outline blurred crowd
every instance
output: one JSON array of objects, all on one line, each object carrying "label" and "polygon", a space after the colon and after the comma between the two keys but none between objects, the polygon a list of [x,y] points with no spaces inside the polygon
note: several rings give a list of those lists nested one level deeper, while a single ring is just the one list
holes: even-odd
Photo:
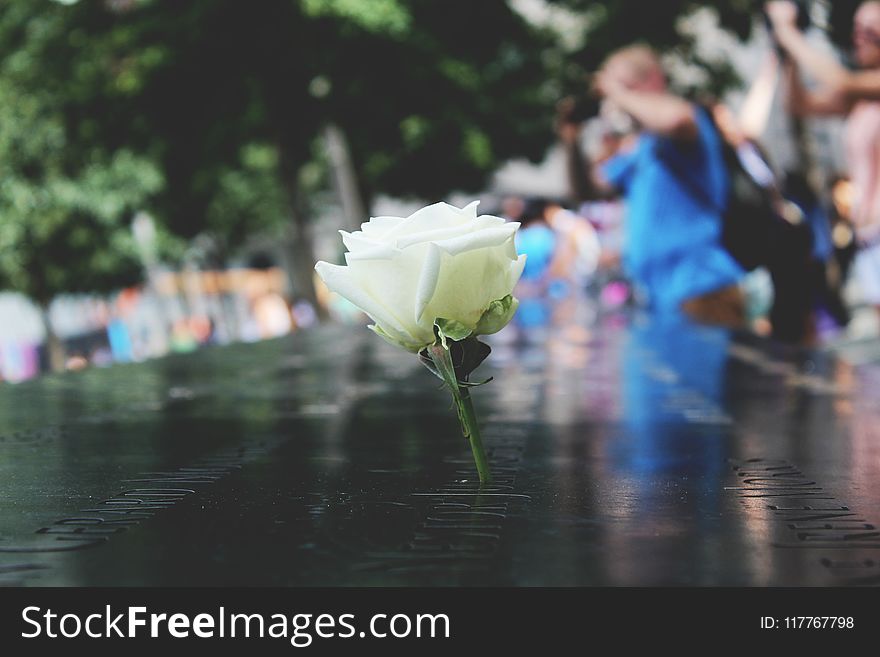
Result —
[{"label": "blurred crowd", "polygon": [[[599,310],[636,306],[656,315],[758,332],[786,344],[811,346],[839,339],[858,308],[880,322],[880,0],[864,1],[854,16],[851,63],[848,67],[804,36],[810,20],[803,3],[779,0],[764,5],[771,45],[736,111],[708,94],[680,96],[672,90],[660,56],[646,45],[635,44],[610,53],[579,95],[559,101],[555,129],[565,156],[568,193],[565,198],[506,196],[489,212],[520,223],[516,248],[529,256],[516,293],[521,303],[512,329],[540,335],[540,327],[572,321],[572,296],[591,297]],[[356,309],[319,286],[316,305],[293,298],[282,269],[169,273],[109,298],[82,298],[56,301],[52,317],[37,321],[59,327],[65,369],[133,361],[208,345],[275,337],[314,323],[324,312],[342,319],[360,319]],[[47,368],[54,348],[50,332],[10,341],[0,334],[0,380],[23,380]],[[805,142],[805,117],[844,116],[847,171],[820,171]],[[780,94],[798,156],[796,167],[780,171],[762,140]],[[64,328],[68,318],[76,318],[77,326]]]},{"label": "blurred crowd", "polygon": [[[60,364],[53,369],[79,370],[89,366],[106,366],[116,363],[138,362],[172,353],[187,353],[202,347],[240,342],[249,342],[283,336],[299,328],[309,327],[317,321],[317,311],[308,301],[291,299],[287,275],[280,267],[271,267],[209,271],[160,272],[149,285],[126,288],[109,297],[80,295],[56,298],[47,317],[41,318],[37,308],[22,298],[9,295],[0,299],[0,307],[11,306],[7,316],[19,319],[19,326],[4,326],[0,332],[0,381],[19,382],[51,369],[50,360],[56,357]],[[47,323],[52,326],[51,334],[44,328]]]},{"label": "blurred crowd", "polygon": [[[765,13],[773,44],[737,112],[710,96],[682,98],[671,91],[659,55],[645,45],[631,45],[610,54],[581,95],[560,101],[556,129],[567,160],[569,194],[567,199],[506,198],[497,213],[521,224],[517,248],[529,258],[517,293],[524,301],[517,320],[522,326],[550,321],[556,301],[572,290],[592,290],[604,308],[634,303],[661,317],[683,317],[693,321],[755,331],[792,345],[813,345],[834,340],[850,322],[854,306],[871,307],[880,319],[880,1],[865,1],[854,16],[852,70],[812,44],[804,35],[809,19],[801,4],[782,0],[765,4]],[[761,141],[777,92],[782,94],[795,141],[804,116],[845,116],[848,172],[818,171],[803,146],[797,168],[780,172]]]}]

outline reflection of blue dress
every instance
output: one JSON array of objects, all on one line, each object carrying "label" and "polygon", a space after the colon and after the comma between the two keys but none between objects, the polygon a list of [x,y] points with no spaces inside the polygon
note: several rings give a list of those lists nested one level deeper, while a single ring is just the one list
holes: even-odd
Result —
[{"label": "reflection of blue dress", "polygon": [[[726,456],[724,416],[724,381],[730,335],[720,328],[697,326],[684,319],[661,318],[655,315],[649,319],[645,317],[637,318],[630,327],[628,344],[622,353],[624,423],[612,451],[617,472],[631,478],[635,488],[650,491],[659,484],[676,480],[682,495],[694,494],[697,507],[713,508],[716,503]],[[644,503],[650,509],[652,495],[647,495]]]}]

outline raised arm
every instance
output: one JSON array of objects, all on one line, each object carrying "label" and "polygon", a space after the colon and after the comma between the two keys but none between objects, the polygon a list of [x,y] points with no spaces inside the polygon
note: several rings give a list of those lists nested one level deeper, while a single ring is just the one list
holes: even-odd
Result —
[{"label": "raised arm", "polygon": [[777,85],[779,68],[777,58],[771,53],[765,59],[744,100],[739,112],[738,120],[740,128],[746,137],[753,140],[758,140],[764,132],[768,122]]},{"label": "raised arm", "polygon": [[645,131],[677,139],[692,140],[697,138],[698,132],[694,106],[685,100],[666,92],[637,90],[629,87],[617,77],[607,72],[600,72],[596,77],[596,89],[618,107],[631,116]]},{"label": "raised arm", "polygon": [[840,93],[827,89],[822,89],[815,91],[809,91],[804,86],[797,67],[792,61],[785,61],[784,70],[786,94],[786,109],[791,114],[799,117],[846,114],[850,108],[850,102]]},{"label": "raised arm", "polygon": [[827,104],[830,100],[846,107],[857,100],[880,100],[880,72],[875,70],[863,71],[850,71],[843,66],[833,57],[817,49],[808,42],[804,35],[796,26],[796,7],[787,0],[776,0],[766,4],[766,9],[771,21],[776,39],[781,46],[801,69],[817,81],[823,89],[818,96]]}]

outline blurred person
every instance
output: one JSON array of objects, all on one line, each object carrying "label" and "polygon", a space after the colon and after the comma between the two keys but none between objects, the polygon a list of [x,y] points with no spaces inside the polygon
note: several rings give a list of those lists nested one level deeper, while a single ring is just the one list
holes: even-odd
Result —
[{"label": "blurred person", "polygon": [[723,103],[715,101],[706,101],[714,122],[727,144],[732,148],[741,166],[759,186],[778,195],[779,185],[770,160],[760,141],[769,121],[773,99],[777,85],[779,64],[777,58],[771,54],[764,59],[755,77],[752,81],[740,108],[736,113]]},{"label": "blurred person", "polygon": [[632,120],[608,102],[600,103],[595,97],[595,92],[591,89],[589,95],[582,97],[569,96],[560,100],[557,106],[556,130],[566,151],[566,170],[571,198],[575,203],[582,204],[581,207],[607,202],[611,199],[606,195],[597,195],[580,153],[574,157],[567,151],[572,147],[579,147],[583,125],[588,122],[593,126],[599,126],[598,134],[591,134],[587,149],[587,155],[594,166],[601,165],[621,151],[631,148],[635,138],[635,126]]},{"label": "blurred person", "polygon": [[12,382],[19,382],[39,375],[41,367],[39,349],[39,344],[26,344],[15,341],[0,341],[0,380]]},{"label": "blurred person", "polygon": [[199,345],[214,344],[216,340],[216,324],[213,318],[206,315],[193,315],[187,321],[189,332]]},{"label": "blurred person", "polygon": [[855,235],[852,225],[852,217],[851,212],[853,197],[852,183],[846,175],[838,174],[832,177],[829,186],[829,192],[832,204],[832,239],[835,251],[835,258],[838,266],[839,286],[843,286],[847,280],[857,249]]},{"label": "blurred person", "polygon": [[[786,74],[788,81],[789,111],[798,115],[842,115],[847,117],[846,136],[846,149],[853,190],[852,220],[859,249],[855,259],[853,270],[865,301],[880,311],[880,0],[870,0],[861,4],[854,17],[853,34],[854,58],[859,70],[850,71],[832,57],[811,45],[797,26],[797,6],[785,0],[766,3],[766,10],[776,42],[786,54]],[[819,88],[808,91],[801,82],[801,70],[817,82]]]},{"label": "blurred person", "polygon": [[[604,283],[622,282],[621,259],[623,232],[624,205],[619,198],[596,198],[592,191],[580,157],[567,157],[567,174],[572,200],[577,206],[577,215],[586,219],[592,228],[599,245],[599,251],[595,269],[599,271],[592,282],[601,288]],[[578,98],[570,96],[559,101],[557,108],[557,130],[566,148],[575,147],[580,139],[581,123],[596,118],[592,123],[599,127],[598,134],[594,134],[586,149],[594,166],[605,162],[632,141],[634,125],[625,114],[612,109],[607,103],[602,107],[595,98]]]},{"label": "blurred person", "polygon": [[293,320],[294,328],[308,328],[315,325],[318,319],[317,314],[313,306],[308,300],[300,299],[293,304],[291,311]]},{"label": "blurred person", "polygon": [[[723,212],[722,243],[744,269],[752,271],[762,267],[770,274],[773,292],[768,314],[769,326],[763,317],[753,317],[752,328],[786,343],[808,343],[814,336],[814,300],[819,286],[819,273],[824,271],[824,253],[815,260],[816,244],[826,244],[827,222],[818,203],[809,205],[810,214],[786,197],[784,180],[778,177],[760,139],[767,126],[778,77],[778,59],[771,54],[764,60],[737,114],[721,102],[708,102],[707,107],[723,140],[723,153],[729,180],[730,191]],[[801,202],[806,204],[807,197],[801,193]]]},{"label": "blurred person", "polygon": [[534,288],[537,295],[546,288],[549,279],[559,274],[560,267],[557,261],[559,256],[559,237],[546,220],[545,215],[547,202],[542,199],[530,199],[524,203],[519,219],[520,227],[515,236],[517,253],[528,256],[520,279],[529,289]]},{"label": "blurred person", "polygon": [[113,357],[114,361],[118,363],[125,363],[134,361],[133,347],[131,337],[128,326],[119,310],[113,311],[106,327],[107,338]]},{"label": "blurred person", "polygon": [[601,252],[601,248],[597,234],[591,223],[581,216],[565,208],[559,202],[547,201],[543,214],[544,220],[555,232],[559,241],[558,255],[554,264],[556,275],[561,278],[569,278],[579,289],[583,289],[598,266]]},{"label": "blurred person", "polygon": [[107,367],[113,364],[113,357],[109,346],[99,345],[93,349],[89,357],[91,364],[97,367]]},{"label": "blurred person", "polygon": [[192,333],[189,321],[185,318],[179,318],[173,324],[170,339],[170,348],[172,352],[181,353],[188,353],[194,351],[198,348],[198,341]]},{"label": "blurred person", "polygon": [[[742,122],[723,104],[712,106],[713,116],[730,150],[727,154],[734,192],[732,203],[743,203],[726,217],[722,241],[746,269],[764,267],[771,275],[773,292],[769,314],[769,333],[782,342],[809,344],[816,338],[816,320],[820,318],[827,331],[835,331],[849,322],[849,314],[840,294],[828,211],[803,174],[795,169],[778,177],[756,135]],[[748,175],[754,189],[744,189],[738,170]],[[750,198],[761,194],[763,199]]]},{"label": "blurred person", "polygon": [[86,369],[89,365],[89,361],[82,353],[76,353],[69,356],[68,357],[65,363],[65,369],[68,371],[80,371]]},{"label": "blurred person", "polygon": [[580,204],[577,214],[583,217],[593,229],[598,245],[598,254],[595,265],[595,269],[590,278],[588,287],[598,296],[604,309],[615,309],[623,306],[631,300],[631,290],[622,266],[622,256],[624,241],[624,227],[625,205],[619,198],[588,201]]},{"label": "blurred person", "polygon": [[105,328],[109,345],[115,362],[120,363],[134,362],[135,356],[130,324],[130,319],[140,297],[140,292],[134,288],[128,288],[121,291],[110,306],[105,307],[107,323]]},{"label": "blurred person", "polygon": [[[586,185],[592,198],[622,193],[627,203],[625,226],[624,267],[654,312],[675,316],[684,314],[697,321],[739,328],[745,324],[745,302],[738,284],[745,272],[721,244],[721,215],[695,196],[694,185],[705,191],[718,207],[723,206],[728,189],[720,138],[709,116],[694,104],[672,94],[657,54],[648,47],[636,45],[612,53],[595,76],[594,88],[616,111],[628,114],[638,132],[598,168],[584,161],[579,145],[579,124],[561,115],[558,129],[565,148],[573,181]],[[683,173],[692,179],[684,181]]]},{"label": "blurred person", "polygon": [[265,339],[279,337],[290,333],[293,328],[293,321],[290,309],[282,296],[276,292],[269,291],[256,298],[253,302],[252,311],[258,327],[260,338]]},{"label": "blurred person", "polygon": [[593,228],[599,243],[600,251],[597,263],[597,269],[603,270],[616,269],[620,266],[624,240],[624,225],[625,205],[617,199],[602,200],[583,203],[578,209],[578,214],[586,219]]},{"label": "blurred person", "polygon": [[515,222],[520,220],[526,208],[526,202],[521,196],[511,195],[502,199],[500,212],[502,217],[508,221]]},{"label": "blurred person", "polygon": [[533,198],[525,200],[519,221],[521,225],[514,238],[518,254],[527,256],[524,268],[514,292],[520,303],[512,324],[513,330],[522,338],[539,341],[545,336],[543,332],[551,322],[555,302],[567,295],[569,287],[564,277],[560,276],[560,238],[547,222],[545,216],[547,203],[544,199]]},{"label": "blurred person", "polygon": [[847,325],[850,320],[850,313],[843,300],[837,268],[829,214],[823,201],[815,192],[804,174],[799,171],[788,171],[784,177],[783,188],[785,197],[796,205],[802,213],[807,227],[811,230],[812,243],[807,278],[811,294],[810,298],[827,332],[832,332]]}]

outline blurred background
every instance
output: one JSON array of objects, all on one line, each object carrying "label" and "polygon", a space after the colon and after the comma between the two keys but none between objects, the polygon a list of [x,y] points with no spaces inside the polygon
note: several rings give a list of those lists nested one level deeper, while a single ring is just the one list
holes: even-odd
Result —
[{"label": "blurred background", "polygon": [[[558,100],[584,91],[588,74],[614,49],[641,39],[661,51],[674,88],[686,96],[709,92],[736,109],[770,44],[758,2],[523,0],[269,0],[257,3],[223,0],[1,0],[0,15],[0,380],[16,383],[44,372],[136,361],[210,345],[272,338],[329,320],[362,322],[358,312],[316,285],[313,269],[316,260],[340,261],[339,228],[354,230],[371,215],[404,215],[431,201],[444,200],[460,205],[479,197],[481,211],[519,219],[530,200],[540,197],[542,214],[567,197],[565,163],[553,125]],[[828,189],[844,166],[840,121],[792,125],[783,111],[772,112],[763,141],[781,170],[798,164]],[[814,26],[808,36],[818,47],[844,55],[858,1],[808,2]],[[626,303],[625,282],[593,262],[578,283],[609,305]],[[616,246],[620,208],[608,204],[580,210],[607,256]],[[846,289],[853,316],[844,334],[852,340],[877,333],[876,314],[860,307],[858,289]],[[751,276],[754,327],[760,332],[768,285],[760,270]],[[841,254],[853,238],[844,228],[833,235]],[[583,136],[587,149],[602,146],[589,128]]]}]

